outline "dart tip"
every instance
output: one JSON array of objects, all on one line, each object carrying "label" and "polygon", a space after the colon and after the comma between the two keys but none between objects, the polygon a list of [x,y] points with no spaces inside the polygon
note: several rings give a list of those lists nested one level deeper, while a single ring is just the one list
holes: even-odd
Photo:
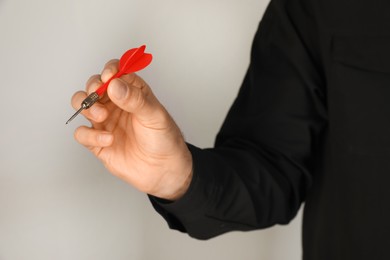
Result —
[{"label": "dart tip", "polygon": [[71,117],[71,118],[67,120],[65,124],[66,124],[66,125],[72,121],[74,117]]},{"label": "dart tip", "polygon": [[86,106],[81,106],[79,110],[77,111],[76,112],[76,113],[71,116],[73,117],[70,117],[66,123],[67,124],[73,120],[77,115],[81,113],[81,112],[85,107]]}]

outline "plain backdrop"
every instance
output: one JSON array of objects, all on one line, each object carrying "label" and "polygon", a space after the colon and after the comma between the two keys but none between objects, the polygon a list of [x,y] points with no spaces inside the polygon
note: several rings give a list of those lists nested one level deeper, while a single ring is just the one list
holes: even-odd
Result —
[{"label": "plain backdrop", "polygon": [[73,132],[76,127],[87,123],[81,116],[68,125],[64,123],[74,112],[70,105],[70,99],[74,92],[84,88],[86,80],[93,74],[99,73],[107,60],[119,57],[125,50],[145,44],[154,57],[153,63],[139,74],[149,83],[158,97],[174,117],[189,142],[201,147],[210,147],[219,128],[238,91],[248,65],[251,42],[268,0],[176,0],[70,0],[64,1],[42,0],[0,0],[0,198],[0,260],[87,260],[121,260],[130,259],[153,260],[238,259],[297,260],[301,258],[300,228],[301,214],[288,226],[277,226],[262,231],[232,232],[207,241],[199,241],[179,232],[169,230],[165,222],[153,209],[145,195],[113,176],[83,147],[74,141]]}]

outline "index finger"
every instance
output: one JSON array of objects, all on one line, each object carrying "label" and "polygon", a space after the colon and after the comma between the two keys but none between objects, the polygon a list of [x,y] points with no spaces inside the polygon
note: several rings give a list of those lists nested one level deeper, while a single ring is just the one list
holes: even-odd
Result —
[{"label": "index finger", "polygon": [[[100,75],[94,75],[89,78],[86,84],[86,90],[88,94],[91,94],[92,92],[96,92],[102,85],[115,75],[118,71],[118,67],[119,61],[116,59],[112,59],[106,63]],[[101,103],[105,103],[109,100],[107,96],[107,95],[102,95],[101,99],[100,97],[100,101]]]},{"label": "index finger", "polygon": [[105,65],[103,69],[101,74],[101,78],[102,82],[106,82],[119,71],[119,60],[117,59],[113,59],[109,61],[105,64]]}]

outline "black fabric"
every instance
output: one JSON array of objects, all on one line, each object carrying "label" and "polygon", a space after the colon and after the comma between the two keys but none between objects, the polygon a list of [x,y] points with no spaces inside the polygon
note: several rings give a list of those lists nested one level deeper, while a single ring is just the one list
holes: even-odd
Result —
[{"label": "black fabric", "polygon": [[216,139],[215,148],[201,149],[189,144],[194,159],[194,177],[189,190],[181,199],[175,202],[167,202],[151,197],[152,204],[172,227],[200,239],[205,239],[233,230],[251,230],[289,223],[305,200],[303,227],[303,260],[390,259],[390,190],[388,186],[390,178],[390,2],[386,0],[355,1],[343,0],[272,0],[265,13],[255,37],[252,48],[251,63],[238,95]]}]

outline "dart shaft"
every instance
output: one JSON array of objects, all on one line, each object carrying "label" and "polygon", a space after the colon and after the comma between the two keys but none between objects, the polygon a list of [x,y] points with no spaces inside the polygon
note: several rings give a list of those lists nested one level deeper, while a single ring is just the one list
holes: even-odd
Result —
[{"label": "dart shaft", "polygon": [[113,79],[121,77],[124,73],[121,71],[119,71],[119,72],[115,74],[107,81],[96,90],[96,93],[100,96],[101,96],[105,93],[107,89],[109,84]]}]

